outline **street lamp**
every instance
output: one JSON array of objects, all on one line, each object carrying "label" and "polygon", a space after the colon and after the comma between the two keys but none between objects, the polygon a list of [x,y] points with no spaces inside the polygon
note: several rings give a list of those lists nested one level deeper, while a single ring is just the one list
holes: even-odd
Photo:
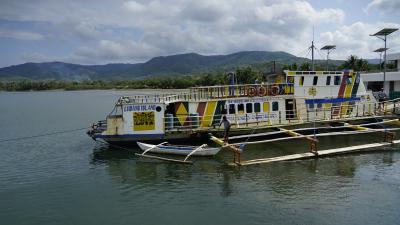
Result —
[{"label": "street lamp", "polygon": [[383,83],[384,91],[387,95],[388,94],[386,86],[386,57],[387,43],[386,45],[387,40],[387,36],[392,33],[398,30],[397,28],[385,28],[372,35],[369,36],[375,36],[380,39],[384,41],[385,45],[384,46],[385,50],[384,51],[384,70]]},{"label": "street lamp", "polygon": [[379,48],[374,51],[375,52],[379,53],[380,57],[379,70],[380,72],[382,68],[381,69],[382,65],[381,67],[382,63],[382,53],[386,51],[387,50],[389,49],[387,48]]},{"label": "street lamp", "polygon": [[326,68],[327,72],[328,71],[328,67],[329,55],[331,51],[332,50],[336,49],[336,45],[326,45],[320,49],[322,50],[326,50],[327,52]]}]

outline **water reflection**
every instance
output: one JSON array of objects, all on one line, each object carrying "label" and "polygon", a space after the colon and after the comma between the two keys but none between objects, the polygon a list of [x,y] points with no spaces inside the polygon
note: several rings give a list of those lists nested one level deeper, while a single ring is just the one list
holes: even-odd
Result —
[{"label": "water reflection", "polygon": [[392,166],[394,163],[395,162],[393,158],[395,153],[395,149],[392,151],[387,152],[383,154],[382,155],[382,162],[387,165],[390,166]]},{"label": "water reflection", "polygon": [[132,153],[135,150],[131,149],[123,149],[113,146],[106,144],[100,143],[96,143],[96,144],[93,149],[93,152],[90,158],[91,158],[90,164],[95,164],[108,163],[106,162],[124,159],[128,159],[132,157]]},{"label": "water reflection", "polygon": [[[353,182],[360,167],[371,164],[371,160],[376,160],[376,154],[354,154],[313,159],[283,162],[247,167],[231,167],[224,163],[232,161],[230,152],[223,152],[214,158],[193,158],[194,165],[186,165],[148,159],[139,158],[133,155],[139,149],[133,148],[123,150],[107,145],[95,145],[91,159],[91,164],[104,166],[109,175],[122,185],[126,189],[130,189],[128,193],[140,190],[160,192],[184,192],[188,189],[197,192],[217,191],[221,197],[227,197],[238,195],[239,191],[259,192],[272,191],[274,198],[300,198],[313,196],[320,191],[331,191],[328,196],[345,199],[347,195],[345,191]],[[266,153],[266,148],[271,149],[271,145],[261,145],[247,153],[252,157],[259,156]],[[389,166],[394,163],[393,152],[382,154],[382,161]],[[292,153],[297,146],[285,144]],[[286,152],[285,148],[280,148],[280,152]],[[309,193],[304,195],[303,191]]]}]

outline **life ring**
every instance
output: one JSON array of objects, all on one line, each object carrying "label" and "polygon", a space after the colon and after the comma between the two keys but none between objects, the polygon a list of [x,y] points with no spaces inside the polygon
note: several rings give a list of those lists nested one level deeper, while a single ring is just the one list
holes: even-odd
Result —
[{"label": "life ring", "polygon": [[272,96],[275,96],[279,94],[279,86],[275,85],[271,87],[271,91],[270,92]]},{"label": "life ring", "polygon": [[250,97],[254,97],[257,93],[257,91],[255,87],[250,87],[248,90],[248,96]]},{"label": "life ring", "polygon": [[258,92],[258,96],[262,97],[265,96],[267,91],[265,87],[261,86],[260,88],[259,86]]}]

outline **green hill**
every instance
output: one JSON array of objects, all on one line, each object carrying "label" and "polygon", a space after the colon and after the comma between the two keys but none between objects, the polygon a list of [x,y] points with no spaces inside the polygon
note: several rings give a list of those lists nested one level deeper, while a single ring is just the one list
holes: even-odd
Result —
[{"label": "green hill", "polygon": [[59,62],[33,63],[28,63],[0,68],[0,80],[20,79],[43,80],[67,80],[71,81],[94,80],[123,80],[142,79],[147,77],[158,76],[184,75],[199,74],[214,71],[226,71],[248,65],[262,67],[270,65],[271,61],[276,61],[280,64],[302,63],[310,60],[297,57],[288,53],[282,52],[252,51],[246,51],[225,55],[218,55],[206,56],[194,53],[155,57],[144,63],[130,64],[83,65],[74,64]]}]

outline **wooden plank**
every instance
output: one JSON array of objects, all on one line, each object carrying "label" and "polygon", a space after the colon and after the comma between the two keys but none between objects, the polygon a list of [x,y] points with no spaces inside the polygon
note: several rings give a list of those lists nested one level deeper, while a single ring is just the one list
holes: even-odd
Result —
[{"label": "wooden plank", "polygon": [[216,137],[212,135],[210,135],[210,140],[214,141],[217,144],[223,147],[223,148],[227,148],[232,151],[236,153],[240,153],[243,151],[235,146],[236,145],[230,144],[225,144],[223,140]]},{"label": "wooden plank", "polygon": [[344,123],[345,126],[351,128],[351,129],[360,130],[368,130],[371,128],[364,127],[360,125],[352,125],[348,123]]},{"label": "wooden plank", "polygon": [[162,157],[151,155],[144,155],[136,153],[135,154],[136,156],[148,158],[156,159],[160,160],[173,162],[187,164],[193,164],[193,162],[191,161],[186,161],[174,159]]},{"label": "wooden plank", "polygon": [[317,140],[309,136],[303,135],[292,130],[285,129],[283,128],[278,128],[283,131],[287,134],[293,137],[298,137],[306,139],[310,141],[316,142],[315,141]]},{"label": "wooden plank", "polygon": [[[333,149],[323,150],[318,151],[318,156],[324,156],[328,155],[341,154],[360,151],[371,148],[387,146],[389,145],[396,144],[400,143],[400,140],[395,140],[392,142],[376,143],[360,145]],[[262,164],[274,162],[285,161],[299,159],[304,159],[308,158],[317,157],[315,154],[308,152],[306,153],[302,153],[283,156],[267,158],[242,161],[239,165],[243,166],[248,165]],[[238,165],[236,164],[228,164],[231,165]]]},{"label": "wooden plank", "polygon": [[[385,129],[373,129],[363,130],[347,131],[333,132],[316,134],[315,136],[319,137],[332,136],[346,135],[363,134],[369,133],[380,132],[393,131],[400,130],[400,128],[389,128]],[[277,138],[273,139],[256,141],[244,142],[234,143],[237,145],[244,144],[248,145],[255,144],[267,143],[272,142],[290,140],[303,138],[300,136],[290,136],[292,137],[287,137]],[[312,137],[315,135],[311,134],[309,135],[303,135],[305,136]]]}]

